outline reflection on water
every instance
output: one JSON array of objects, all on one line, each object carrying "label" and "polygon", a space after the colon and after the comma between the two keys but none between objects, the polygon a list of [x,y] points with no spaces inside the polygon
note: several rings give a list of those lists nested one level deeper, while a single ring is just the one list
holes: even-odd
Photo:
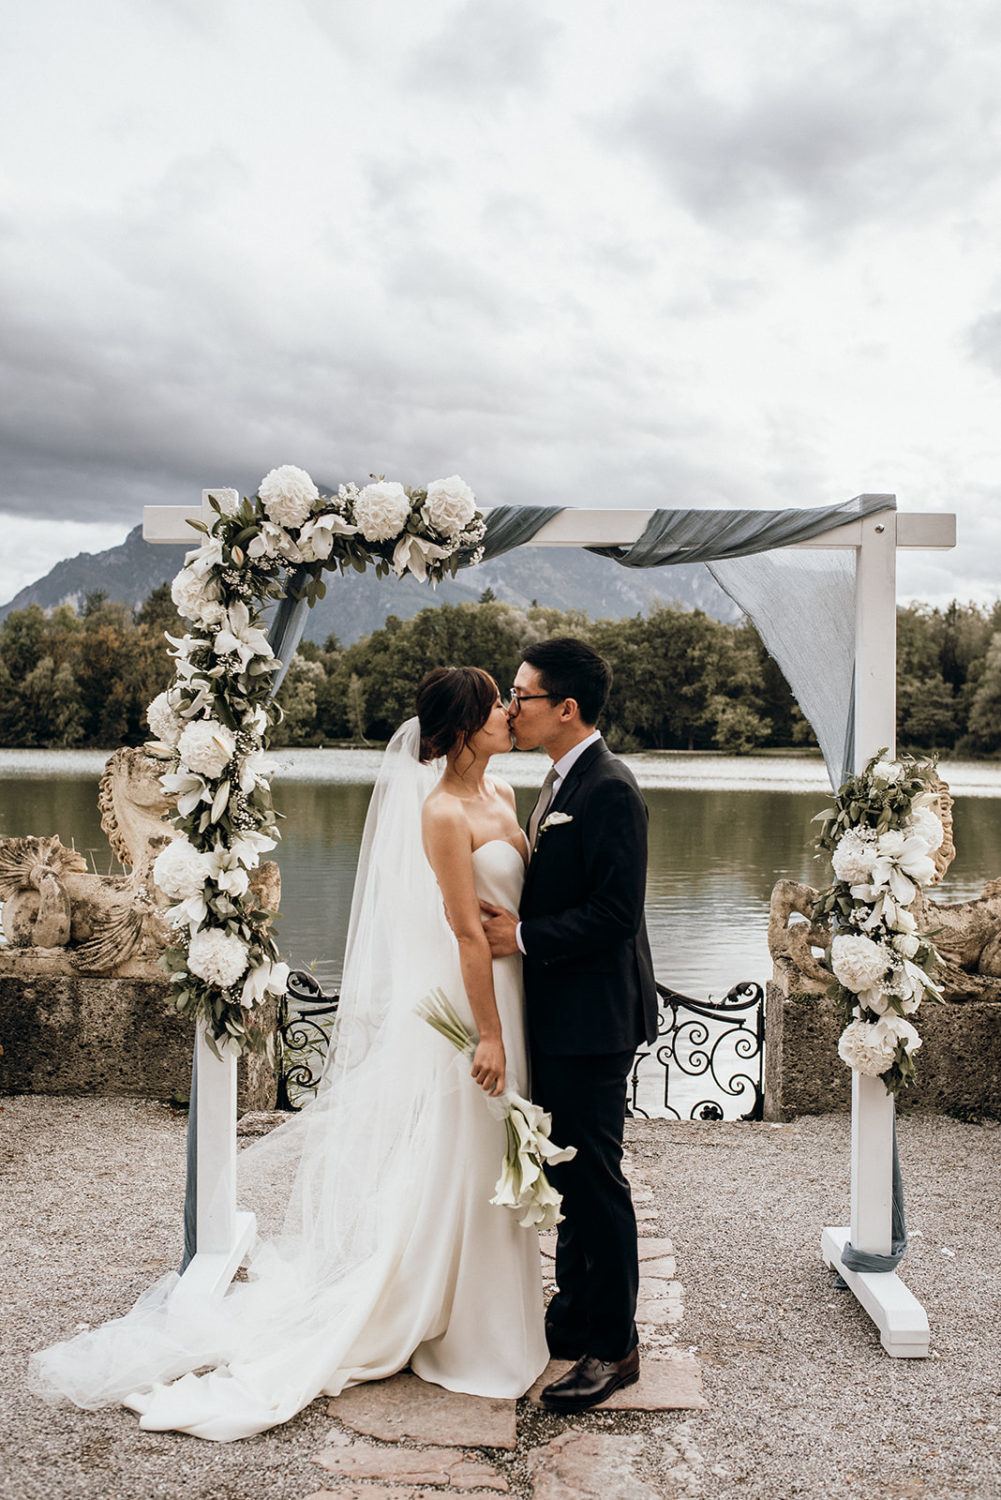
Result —
[{"label": "reflection on water", "polygon": [[[657,977],[671,988],[700,998],[720,996],[739,979],[765,980],[769,971],[766,937],[768,898],[775,879],[783,875],[815,885],[828,879],[826,863],[813,859],[811,817],[825,805],[823,770],[819,761],[681,755],[633,757],[651,812],[648,919]],[[355,865],[378,752],[280,752],[285,765],[275,784],[275,802],[285,816],[279,850],[283,887],[279,945],[295,966],[312,969],[325,989],[334,990],[339,983]],[[0,836],[58,833],[65,844],[74,843],[103,874],[114,866],[96,809],[96,783],[105,758],[98,752],[5,752],[0,752]],[[970,788],[957,798],[954,815],[958,856],[939,894],[945,900],[967,899],[1001,871],[1001,766],[943,767],[955,788]],[[516,782],[519,811],[525,822],[546,765],[541,755],[521,755],[494,762]]]}]

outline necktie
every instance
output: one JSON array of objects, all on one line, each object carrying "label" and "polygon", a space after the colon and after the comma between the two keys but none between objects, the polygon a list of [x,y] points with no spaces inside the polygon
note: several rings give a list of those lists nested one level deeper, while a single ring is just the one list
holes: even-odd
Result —
[{"label": "necktie", "polygon": [[530,846],[534,851],[540,825],[553,800],[555,784],[558,778],[554,765],[548,773],[542,785],[537,802],[532,812],[529,822],[529,840]]}]

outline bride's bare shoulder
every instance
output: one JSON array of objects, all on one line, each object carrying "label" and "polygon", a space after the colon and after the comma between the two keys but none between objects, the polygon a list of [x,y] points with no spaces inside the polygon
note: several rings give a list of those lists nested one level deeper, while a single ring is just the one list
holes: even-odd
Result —
[{"label": "bride's bare shoulder", "polygon": [[432,790],[424,801],[422,812],[422,825],[425,833],[438,830],[451,830],[468,828],[468,817],[461,799],[439,785]]},{"label": "bride's bare shoulder", "polygon": [[516,807],[515,793],[511,784],[502,778],[492,774],[488,779],[492,784],[493,792],[512,808]]}]

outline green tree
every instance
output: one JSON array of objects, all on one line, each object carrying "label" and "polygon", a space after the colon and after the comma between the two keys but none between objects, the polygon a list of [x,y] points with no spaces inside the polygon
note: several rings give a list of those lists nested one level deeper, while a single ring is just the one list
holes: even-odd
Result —
[{"label": "green tree", "polygon": [[993,635],[979,682],[971,703],[968,725],[968,746],[977,753],[994,754],[1001,750],[1001,630]]}]

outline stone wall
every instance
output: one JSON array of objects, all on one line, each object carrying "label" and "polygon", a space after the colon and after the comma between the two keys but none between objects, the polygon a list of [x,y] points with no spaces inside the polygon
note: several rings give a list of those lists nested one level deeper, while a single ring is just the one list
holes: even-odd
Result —
[{"label": "stone wall", "polygon": [[[194,1024],[171,1008],[169,984],[160,979],[88,977],[50,973],[28,979],[0,973],[0,1094],[32,1093],[45,1094],[124,1095],[165,1099],[189,1095]],[[242,1058],[238,1070],[238,1111],[272,1109],[277,1094],[274,1066],[262,1057]]]},{"label": "stone wall", "polygon": [[[837,1055],[837,1043],[844,1025],[841,1009],[829,997],[796,993],[785,994],[781,985],[771,980],[766,989],[765,1119],[784,1120],[795,1116],[851,1109],[851,1073]],[[920,1109],[1001,1118],[1001,1005],[995,1002],[970,1002],[940,1005],[925,1000],[917,1021],[923,1044],[915,1056],[917,1082],[897,1095],[898,1110]]]}]

